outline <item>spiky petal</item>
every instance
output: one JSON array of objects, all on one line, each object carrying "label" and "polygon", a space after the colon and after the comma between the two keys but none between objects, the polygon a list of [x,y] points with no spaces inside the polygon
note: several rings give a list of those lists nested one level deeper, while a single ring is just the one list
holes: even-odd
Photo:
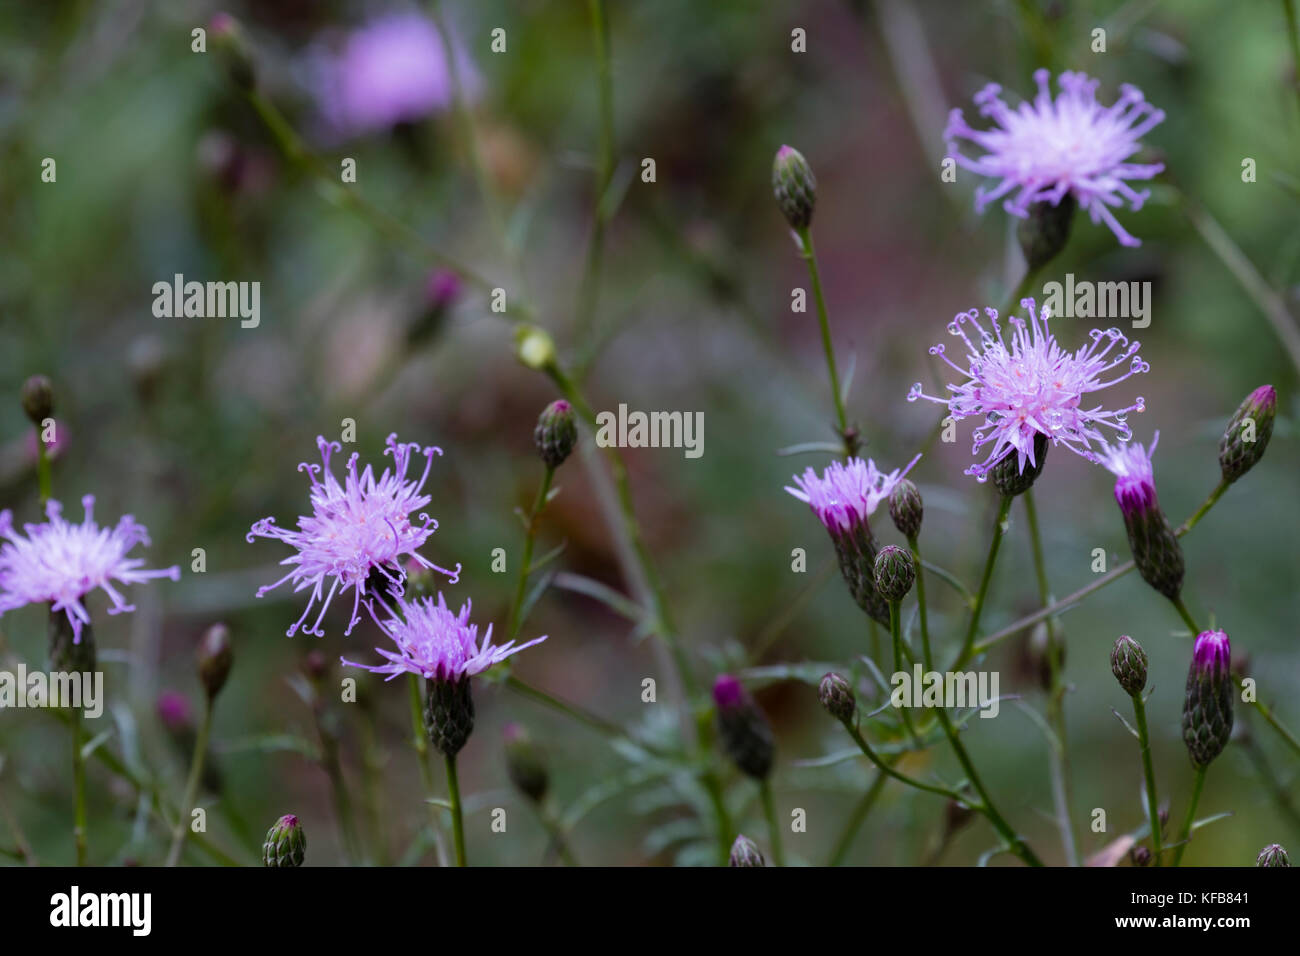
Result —
[{"label": "spiky petal", "polygon": [[[946,406],[954,420],[973,418],[982,421],[973,434],[972,454],[984,459],[965,471],[983,481],[996,464],[1012,454],[1016,473],[1041,466],[1035,440],[1039,434],[1095,463],[1098,459],[1093,447],[1105,447],[1104,426],[1124,441],[1131,437],[1127,413],[1144,411],[1144,400],[1139,396],[1132,405],[1115,410],[1083,406],[1090,396],[1150,369],[1138,354],[1140,343],[1131,341],[1116,328],[1090,331],[1090,343],[1071,353],[1060,347],[1049,328],[1050,313],[1045,307],[1039,315],[1034,298],[1025,298],[1019,304],[1028,311],[1029,321],[1012,315],[1008,320],[1013,329],[1004,334],[996,309],[984,309],[991,328],[985,329],[975,309],[957,315],[947,328],[950,334],[960,338],[966,349],[963,366],[950,360],[942,343],[931,347],[930,354],[939,356],[963,378],[959,384],[948,384],[949,397],[928,396],[919,382],[909,390],[908,402],[923,398]],[[1106,376],[1123,366],[1126,370],[1107,381]]]},{"label": "spiky petal", "polygon": [[[951,111],[945,133],[948,154],[962,167],[996,182],[991,189],[981,186],[976,193],[976,207],[980,212],[989,202],[1006,197],[1003,206],[1012,215],[1025,219],[1036,202],[1057,205],[1072,196],[1095,224],[1104,223],[1125,247],[1141,244],[1118,223],[1111,210],[1128,203],[1133,211],[1141,209],[1150,191],[1135,191],[1128,182],[1151,179],[1163,170],[1163,164],[1135,164],[1128,160],[1141,149],[1140,138],[1164,120],[1165,113],[1147,103],[1138,87],[1122,84],[1119,98],[1110,106],[1102,106],[1095,97],[1100,82],[1078,71],[1058,75],[1059,95],[1052,97],[1049,70],[1039,69],[1033,75],[1039,91],[1032,102],[1022,102],[1014,111],[1001,97],[1001,86],[992,82],[974,97],[980,113],[995,124],[987,130],[977,130],[968,125],[960,108]],[[981,156],[966,156],[959,151],[959,140],[966,140],[985,151]]]}]

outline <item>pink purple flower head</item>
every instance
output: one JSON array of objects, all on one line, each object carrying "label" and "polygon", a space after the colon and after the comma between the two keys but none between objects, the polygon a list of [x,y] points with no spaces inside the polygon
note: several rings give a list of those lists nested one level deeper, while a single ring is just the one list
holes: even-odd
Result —
[{"label": "pink purple flower head", "polygon": [[1156,431],[1149,447],[1144,447],[1140,442],[1132,441],[1105,448],[1100,456],[1101,464],[1116,476],[1114,494],[1117,502],[1126,517],[1148,512],[1157,507],[1157,498],[1153,473],[1152,457],[1158,444],[1159,431]]},{"label": "pink purple flower head", "polygon": [[[251,543],[255,537],[275,538],[291,546],[296,552],[280,562],[293,568],[277,582],[258,589],[258,597],[288,581],[293,583],[295,592],[310,589],[310,597],[303,615],[286,632],[290,637],[302,626],[316,605],[320,605],[315,621],[304,629],[307,634],[321,635],[320,624],[336,593],[354,591],[353,606],[346,633],[350,634],[359,619],[362,602],[369,610],[372,599],[383,600],[381,589],[400,595],[406,576],[399,559],[405,555],[425,568],[438,571],[456,583],[461,566],[449,571],[428,561],[417,551],[438,527],[436,519],[421,511],[418,526],[409,517],[432,501],[422,490],[430,473],[433,457],[442,454],[441,448],[398,442],[395,433],[387,437],[385,454],[393,456],[393,467],[376,477],[370,464],[358,473],[358,453],[350,455],[342,485],[329,467],[332,453],[341,451],[341,444],[317,437],[323,465],[305,462],[298,466],[310,476],[312,514],[298,518],[298,530],[280,529],[271,516],[255,522],[246,538]],[[418,481],[407,479],[411,463],[417,453],[427,459]]]},{"label": "pink purple flower head", "polygon": [[[383,131],[400,123],[415,121],[451,106],[454,88],[443,41],[436,25],[415,12],[404,12],[380,17],[346,36],[338,53],[322,54],[317,64],[316,95],[324,118],[340,136],[349,137]],[[476,97],[479,81],[467,56],[455,43],[457,77],[466,96]]]},{"label": "pink purple flower head", "polygon": [[93,519],[94,496],[87,495],[83,497],[84,518],[81,524],[71,524],[62,517],[60,503],[51,499],[46,506],[47,522],[24,525],[25,538],[15,531],[10,510],[0,511],[0,537],[7,539],[0,551],[0,614],[31,603],[49,603],[52,610],[65,612],[74,633],[74,644],[80,643],[81,631],[91,621],[82,599],[98,588],[110,598],[109,615],[135,610],[113,583],[133,584],[160,577],[180,580],[179,566],[158,570],[143,570],[144,559],[126,556],[137,544],[150,545],[147,530],[127,514],[113,528],[101,527]]},{"label": "pink purple flower head", "polygon": [[[981,186],[976,193],[976,209],[1016,191],[1003,202],[1008,213],[1024,218],[1035,201],[1057,205],[1066,195],[1072,195],[1095,223],[1105,222],[1123,246],[1141,245],[1117,221],[1110,209],[1128,204],[1137,212],[1150,194],[1132,189],[1129,180],[1149,180],[1163,170],[1163,164],[1137,164],[1126,161],[1141,149],[1140,137],[1163,121],[1165,114],[1146,102],[1141,91],[1128,83],[1121,86],[1119,99],[1105,107],[1095,99],[1099,82],[1078,71],[1059,74],[1060,95],[1052,99],[1049,71],[1041,68],[1033,74],[1039,92],[1032,102],[1023,102],[1013,111],[1001,97],[1001,86],[991,83],[974,97],[980,113],[996,125],[984,131],[969,127],[960,108],[951,111],[945,134],[949,155],[962,167],[997,181],[991,190]],[[958,152],[958,139],[964,139],[987,152],[970,158]]]},{"label": "pink purple flower head", "polygon": [[478,626],[470,623],[471,603],[467,600],[458,613],[452,613],[440,592],[436,600],[425,598],[409,603],[402,598],[397,598],[397,613],[380,624],[397,646],[397,651],[375,648],[389,662],[378,665],[365,665],[342,659],[344,664],[387,675],[389,680],[408,672],[430,679],[452,682],[478,674],[524,649],[548,639],[544,636],[517,646],[511,641],[498,647],[491,644],[492,626],[488,627],[481,641],[478,637]]},{"label": "pink purple flower head", "polygon": [[[1005,337],[995,309],[985,309],[991,330],[982,326],[976,309],[956,315],[947,330],[961,339],[967,350],[962,366],[949,359],[942,344],[933,345],[929,353],[939,356],[964,379],[958,384],[948,384],[948,397],[926,396],[920,383],[913,384],[907,401],[922,398],[946,405],[953,419],[979,418],[984,420],[974,433],[972,453],[983,460],[965,470],[982,482],[991,468],[1009,454],[1017,454],[1019,473],[1029,464],[1035,466],[1034,437],[1038,433],[1091,461],[1098,461],[1093,444],[1107,445],[1101,427],[1110,428],[1122,442],[1132,437],[1126,415],[1145,410],[1141,396],[1132,405],[1116,410],[1085,406],[1091,395],[1150,369],[1137,353],[1141,343],[1129,341],[1117,328],[1090,331],[1090,343],[1071,353],[1061,348],[1050,331],[1048,309],[1039,314],[1031,297],[1020,302],[1029,312],[1029,321],[1013,316],[1008,320],[1012,327]],[[1122,367],[1125,371],[1108,380],[1107,375]]]},{"label": "pink purple flower head", "polygon": [[729,674],[721,674],[716,679],[712,691],[715,704],[720,711],[732,710],[743,705],[748,698],[742,683],[737,677]]},{"label": "pink purple flower head", "polygon": [[1193,655],[1193,669],[1201,673],[1210,673],[1222,676],[1229,672],[1231,661],[1231,649],[1228,635],[1222,630],[1203,631],[1195,640]]},{"label": "pink purple flower head", "polygon": [[792,476],[797,488],[786,486],[785,490],[810,506],[819,519],[832,534],[850,531],[866,523],[880,502],[888,498],[897,483],[906,475],[919,459],[919,454],[904,467],[886,474],[880,471],[871,459],[849,458],[846,463],[832,462],[819,477],[811,466],[801,475]]}]

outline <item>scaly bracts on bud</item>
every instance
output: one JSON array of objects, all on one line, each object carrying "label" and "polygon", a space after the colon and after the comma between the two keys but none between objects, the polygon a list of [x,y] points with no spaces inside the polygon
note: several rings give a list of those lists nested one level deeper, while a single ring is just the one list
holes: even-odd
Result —
[{"label": "scaly bracts on bud", "polygon": [[569,457],[577,441],[577,430],[575,416],[571,403],[560,398],[548,405],[540,415],[534,431],[534,441],[539,455],[547,466],[553,469],[557,468]]},{"label": "scaly bracts on bud", "polygon": [[889,497],[889,510],[891,518],[897,529],[911,543],[919,534],[923,517],[923,502],[916,485],[905,477],[896,483]]},{"label": "scaly bracts on bud", "polygon": [[911,589],[915,579],[915,566],[909,552],[896,546],[890,545],[880,549],[874,564],[875,583],[877,590],[886,601],[894,602],[901,601]]},{"label": "scaly bracts on bud", "polygon": [[438,752],[450,757],[456,756],[466,743],[473,730],[475,713],[470,686],[470,678],[466,676],[458,679],[433,678],[426,681],[426,696],[424,712],[425,728],[430,741]]},{"label": "scaly bracts on bud", "polygon": [[1223,481],[1233,483],[1248,471],[1262,458],[1271,437],[1276,413],[1277,398],[1275,389],[1270,385],[1264,385],[1254,390],[1242,403],[1232,417],[1219,444],[1219,460]]},{"label": "scaly bracts on bud", "polygon": [[21,401],[22,407],[29,420],[39,428],[45,420],[52,416],[54,407],[52,385],[49,379],[42,375],[33,375],[25,381],[21,389]]},{"label": "scaly bracts on bud", "polygon": [[1205,768],[1221,753],[1230,738],[1233,724],[1233,710],[1234,682],[1230,672],[1231,649],[1228,635],[1222,631],[1204,631],[1196,639],[1188,675],[1182,721],[1183,738],[1193,763],[1197,768]]},{"label": "scaly bracts on bud", "polygon": [[811,169],[803,155],[791,147],[783,144],[774,157],[772,173],[772,186],[777,203],[782,213],[792,228],[798,231],[804,230],[810,225],[816,201],[816,181]]},{"label": "scaly bracts on bud", "polygon": [[1126,693],[1133,698],[1139,696],[1146,686],[1148,669],[1148,658],[1140,644],[1127,635],[1122,635],[1116,640],[1111,653],[1111,664],[1113,674]]},{"label": "scaly bracts on bud", "polygon": [[766,867],[765,859],[754,842],[742,834],[736,837],[731,849],[728,863],[729,867]]},{"label": "scaly bracts on bud", "polygon": [[1040,270],[1063,250],[1068,241],[1077,203],[1072,195],[1068,194],[1055,204],[1048,200],[1038,201],[1029,206],[1026,218],[1021,219],[1017,225],[1017,238],[1026,261],[1026,267],[1031,273]]},{"label": "scaly bracts on bud", "polygon": [[832,672],[825,675],[820,682],[818,691],[820,702],[830,715],[840,721],[847,724],[852,721],[856,710],[856,700],[852,688],[846,679],[837,673]]},{"label": "scaly bracts on bud", "polygon": [[227,681],[233,662],[233,655],[228,627],[219,623],[211,626],[205,633],[200,643],[197,656],[199,678],[210,701],[215,699]]},{"label": "scaly bracts on bud", "polygon": [[769,722],[737,677],[725,674],[716,679],[713,692],[721,741],[724,750],[742,772],[758,780],[766,779],[771,770],[774,757],[774,738]]},{"label": "scaly bracts on bud", "polygon": [[1015,497],[1029,490],[1042,472],[1050,444],[1046,436],[1040,433],[1033,437],[1033,455],[1021,465],[1015,452],[1010,452],[991,469],[990,475],[996,488],[1004,496]]},{"label": "scaly bracts on bud", "polygon": [[283,816],[271,827],[266,836],[263,847],[263,862],[265,867],[278,868],[297,867],[302,865],[306,846],[305,832],[297,816],[290,814]]},{"label": "scaly bracts on bud", "polygon": [[1288,867],[1292,865],[1286,850],[1279,844],[1274,843],[1263,848],[1257,858],[1257,867]]},{"label": "scaly bracts on bud", "polygon": [[1114,495],[1120,508],[1135,563],[1143,579],[1156,590],[1171,600],[1179,598],[1184,574],[1184,559],[1177,536],[1159,505],[1154,481],[1151,457],[1158,443],[1157,431],[1149,448],[1135,441],[1105,449],[1101,463],[1116,476]]}]

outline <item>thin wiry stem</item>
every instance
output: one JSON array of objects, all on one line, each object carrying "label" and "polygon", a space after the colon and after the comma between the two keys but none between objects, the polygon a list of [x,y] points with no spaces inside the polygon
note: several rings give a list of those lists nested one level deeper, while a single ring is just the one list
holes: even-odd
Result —
[{"label": "thin wiry stem", "polygon": [[1185,820],[1181,831],[1176,849],[1173,863],[1175,867],[1179,866],[1191,835],[1196,810],[1203,788],[1207,767],[1197,767],[1191,795]]},{"label": "thin wiry stem", "polygon": [[838,431],[844,444],[846,455],[852,455],[856,450],[856,441],[849,428],[842,396],[826,305],[810,229],[805,227],[798,231],[802,257],[806,262],[814,294],[822,342],[827,365],[835,412]]},{"label": "thin wiry stem", "polygon": [[1159,817],[1157,791],[1152,762],[1149,732],[1148,733],[1145,708],[1140,692],[1132,697],[1142,761],[1152,846],[1152,858],[1156,866],[1162,865],[1161,856],[1161,826]]},{"label": "thin wiry stem", "polygon": [[968,626],[960,654],[952,669],[956,669],[974,656],[975,651],[974,642],[980,619],[987,596],[994,568],[1002,540],[1004,536],[1008,517],[1013,500],[1012,496],[1003,495],[1000,501],[992,536],[979,587],[969,620]]},{"label": "thin wiry stem", "polygon": [[205,694],[205,704],[198,728],[195,746],[183,800],[178,812],[171,845],[166,862],[167,867],[174,867],[179,863],[185,840],[189,831],[188,816],[194,808],[201,779],[212,719],[213,703],[211,696]]},{"label": "thin wiry stem", "polygon": [[463,821],[463,814],[456,765],[456,758],[454,754],[445,754],[445,760],[449,800],[451,808],[456,864],[457,868],[467,866]]},{"label": "thin wiry stem", "polygon": [[785,863],[780,834],[780,823],[777,817],[770,781],[766,777],[759,782],[761,800],[769,830],[772,849],[773,861],[776,866],[785,866]]}]

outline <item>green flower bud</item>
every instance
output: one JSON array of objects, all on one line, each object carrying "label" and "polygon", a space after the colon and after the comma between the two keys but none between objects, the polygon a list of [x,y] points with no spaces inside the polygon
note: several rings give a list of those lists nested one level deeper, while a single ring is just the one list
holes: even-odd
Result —
[{"label": "green flower bud", "polygon": [[233,662],[233,657],[228,628],[223,624],[213,624],[205,633],[198,648],[198,673],[209,699],[213,700],[222,689],[228,678]]},{"label": "green flower bud", "polygon": [[1232,417],[1219,444],[1219,459],[1223,480],[1230,483],[1237,480],[1248,471],[1262,458],[1272,434],[1277,404],[1276,390],[1270,385],[1264,385],[1254,390],[1242,403]]},{"label": "green flower bud", "polygon": [[306,845],[305,832],[296,815],[288,814],[281,817],[268,831],[263,847],[263,862],[266,867],[278,868],[302,866]]},{"label": "green flower bud", "polygon": [[1257,867],[1290,867],[1291,865],[1287,851],[1279,844],[1274,843],[1263,848],[1257,858]]},{"label": "green flower bud", "polygon": [[424,713],[425,727],[433,746],[442,754],[453,757],[463,748],[473,730],[475,714],[468,675],[455,680],[427,679],[426,684],[426,697]]},{"label": "green flower bud", "polygon": [[876,558],[874,566],[874,579],[877,590],[886,601],[901,601],[911,589],[915,579],[915,566],[910,554],[904,549],[891,545],[881,549]]},{"label": "green flower bud", "polygon": [[21,389],[21,402],[24,412],[31,421],[39,428],[45,420],[52,416],[54,406],[52,385],[49,379],[42,375],[33,375],[25,381]]},{"label": "green flower bud", "polygon": [[751,777],[761,780],[769,776],[774,760],[774,740],[772,731],[766,717],[736,677],[725,674],[719,676],[715,682],[713,692],[722,747],[738,768]]},{"label": "green flower bud", "polygon": [[1187,681],[1182,723],[1183,738],[1193,764],[1199,768],[1206,768],[1222,751],[1230,739],[1233,723],[1233,700],[1235,685],[1230,673],[1231,650],[1228,635],[1222,631],[1205,631],[1197,637]]},{"label": "green flower bud", "polygon": [[1034,202],[1029,208],[1028,217],[1020,220],[1017,226],[1017,237],[1029,271],[1037,271],[1057,256],[1067,244],[1077,203],[1073,196],[1067,193],[1055,206],[1047,201]]},{"label": "green flower bud", "polygon": [[765,859],[754,842],[743,835],[738,835],[731,848],[728,865],[732,867],[766,867]]},{"label": "green flower bud", "polygon": [[577,441],[577,430],[574,412],[569,402],[559,399],[548,405],[541,414],[534,431],[534,441],[539,454],[545,464],[552,469],[559,467],[570,455]]},{"label": "green flower bud", "polygon": [[542,753],[526,730],[518,724],[510,723],[504,729],[506,764],[509,777],[516,787],[533,802],[540,804],[548,791],[549,775]]},{"label": "green flower bud", "polygon": [[990,473],[993,483],[1004,496],[1015,497],[1030,489],[1045,466],[1045,461],[1050,444],[1049,439],[1043,433],[1036,433],[1034,439],[1034,463],[1026,462],[1022,472],[1019,468],[1018,453],[1013,449],[992,467]]},{"label": "green flower bud", "polygon": [[546,370],[554,367],[556,360],[556,351],[553,339],[544,329],[530,325],[520,325],[515,331],[516,355],[521,363],[534,370]]},{"label": "green flower bud", "polygon": [[1116,641],[1111,653],[1112,672],[1121,686],[1130,697],[1138,697],[1146,686],[1148,667],[1148,658],[1140,644],[1127,635],[1122,635]]},{"label": "green flower bud", "polygon": [[831,672],[824,675],[819,685],[819,698],[823,706],[831,716],[844,723],[851,722],[856,711],[856,699],[849,682],[839,674]]},{"label": "green flower bud", "polygon": [[797,150],[783,144],[775,155],[772,173],[772,184],[778,206],[792,228],[796,230],[806,229],[810,224],[816,200],[816,180],[805,158]]},{"label": "green flower bud", "polygon": [[252,90],[256,84],[256,71],[240,24],[227,13],[219,13],[214,15],[209,24],[209,32],[214,48],[224,60],[226,71],[233,84],[239,89],[245,91]]},{"label": "green flower bud", "polygon": [[918,536],[923,516],[923,502],[916,485],[904,477],[895,486],[889,498],[889,509],[890,515],[897,529],[910,542]]}]

